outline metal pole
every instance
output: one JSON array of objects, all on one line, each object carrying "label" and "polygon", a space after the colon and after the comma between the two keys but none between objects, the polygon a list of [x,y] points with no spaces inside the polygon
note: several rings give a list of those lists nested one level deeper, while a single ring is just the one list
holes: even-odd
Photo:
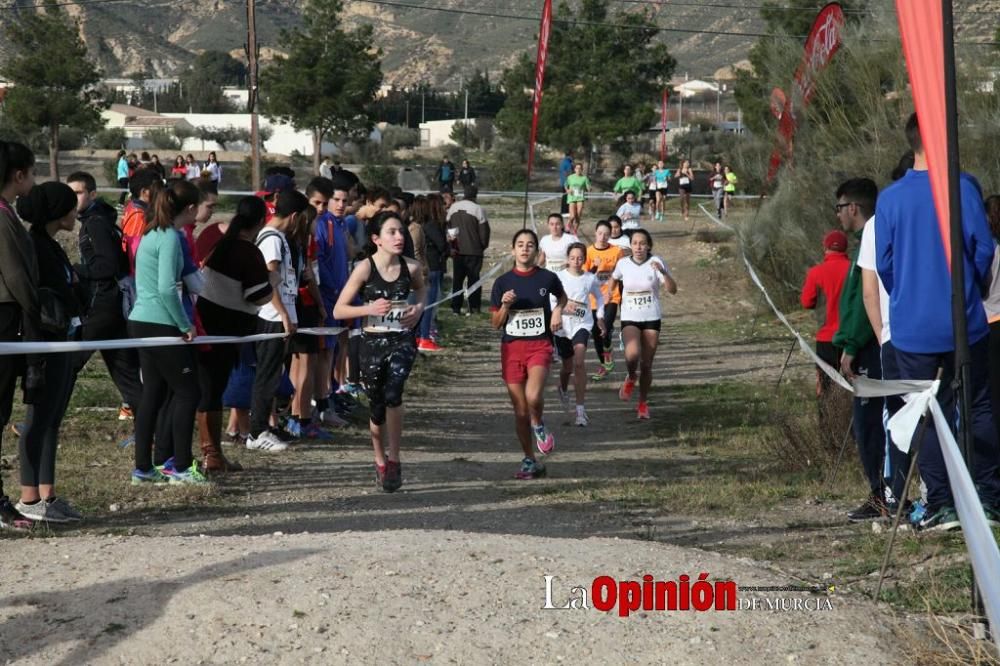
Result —
[{"label": "metal pole", "polygon": [[246,49],[248,60],[248,110],[251,122],[251,190],[261,186],[260,158],[260,143],[259,120],[256,105],[258,90],[258,61],[259,53],[256,35],[255,22],[255,0],[247,0],[248,39]]},{"label": "metal pole", "polygon": [[784,375],[790,361],[791,356],[797,346],[797,341],[793,339],[784,363],[776,383],[776,389],[779,388]]},{"label": "metal pole", "polygon": [[[966,465],[972,475],[973,455],[973,434],[970,426],[972,390],[971,379],[971,357],[968,337],[964,283],[964,243],[960,187],[956,73],[954,47],[954,24],[951,0],[942,0],[942,11],[945,99],[949,198],[952,296],[952,312],[955,347],[955,375],[959,414],[958,439]],[[971,599],[975,625],[984,624],[982,606],[974,572],[972,572]]]},{"label": "metal pole", "polygon": [[834,482],[838,474],[849,439],[853,429],[854,418],[853,413],[842,441],[838,455],[832,472],[829,480],[826,485],[827,489],[825,494],[832,492]]}]

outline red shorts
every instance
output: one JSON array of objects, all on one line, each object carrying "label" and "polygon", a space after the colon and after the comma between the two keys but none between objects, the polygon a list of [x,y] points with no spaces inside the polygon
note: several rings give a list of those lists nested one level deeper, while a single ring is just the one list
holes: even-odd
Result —
[{"label": "red shorts", "polygon": [[529,368],[539,366],[549,368],[552,362],[553,345],[547,340],[532,339],[534,340],[518,340],[501,343],[501,354],[502,374],[505,384],[522,384],[526,382]]}]

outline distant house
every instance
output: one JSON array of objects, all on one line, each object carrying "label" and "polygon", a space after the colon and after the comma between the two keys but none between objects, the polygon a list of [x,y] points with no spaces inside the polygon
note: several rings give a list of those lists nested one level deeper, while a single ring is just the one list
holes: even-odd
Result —
[{"label": "distant house", "polygon": [[148,132],[152,130],[166,131],[176,133],[179,129],[182,133],[193,131],[194,127],[182,118],[168,117],[143,108],[119,104],[113,104],[101,114],[107,128],[120,128],[124,130],[130,148],[142,148],[146,145],[138,145]]}]

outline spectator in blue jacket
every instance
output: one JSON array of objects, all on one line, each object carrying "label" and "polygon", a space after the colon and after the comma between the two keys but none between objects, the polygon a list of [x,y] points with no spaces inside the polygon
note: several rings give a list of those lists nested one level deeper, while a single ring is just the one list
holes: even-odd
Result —
[{"label": "spectator in blue jacket", "polygon": [[[889,311],[899,376],[903,379],[934,379],[940,369],[943,373],[937,398],[945,415],[953,424],[957,420],[955,395],[953,390],[955,345],[951,306],[951,275],[940,231],[916,114],[912,114],[906,126],[906,137],[914,152],[914,165],[904,176],[884,190],[877,203],[875,219],[876,267],[889,296]],[[1000,525],[1000,447],[991,409],[988,372],[988,327],[980,290],[989,283],[995,244],[988,225],[978,184],[969,174],[962,174],[960,184],[964,251],[954,247],[951,258],[964,261],[967,331],[971,354],[971,427],[975,442],[971,472],[989,521]],[[916,527],[931,530],[946,530],[960,527],[940,443],[933,427],[928,427],[919,451],[919,471],[927,487],[927,511]]]}]

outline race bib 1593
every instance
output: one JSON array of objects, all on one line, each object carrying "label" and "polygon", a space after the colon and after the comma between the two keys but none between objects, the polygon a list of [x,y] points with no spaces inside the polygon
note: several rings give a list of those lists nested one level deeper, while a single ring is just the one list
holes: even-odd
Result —
[{"label": "race bib 1593", "polygon": [[508,336],[515,337],[531,337],[541,335],[545,333],[544,308],[534,308],[536,309],[520,310],[511,312],[509,316],[505,329]]}]

